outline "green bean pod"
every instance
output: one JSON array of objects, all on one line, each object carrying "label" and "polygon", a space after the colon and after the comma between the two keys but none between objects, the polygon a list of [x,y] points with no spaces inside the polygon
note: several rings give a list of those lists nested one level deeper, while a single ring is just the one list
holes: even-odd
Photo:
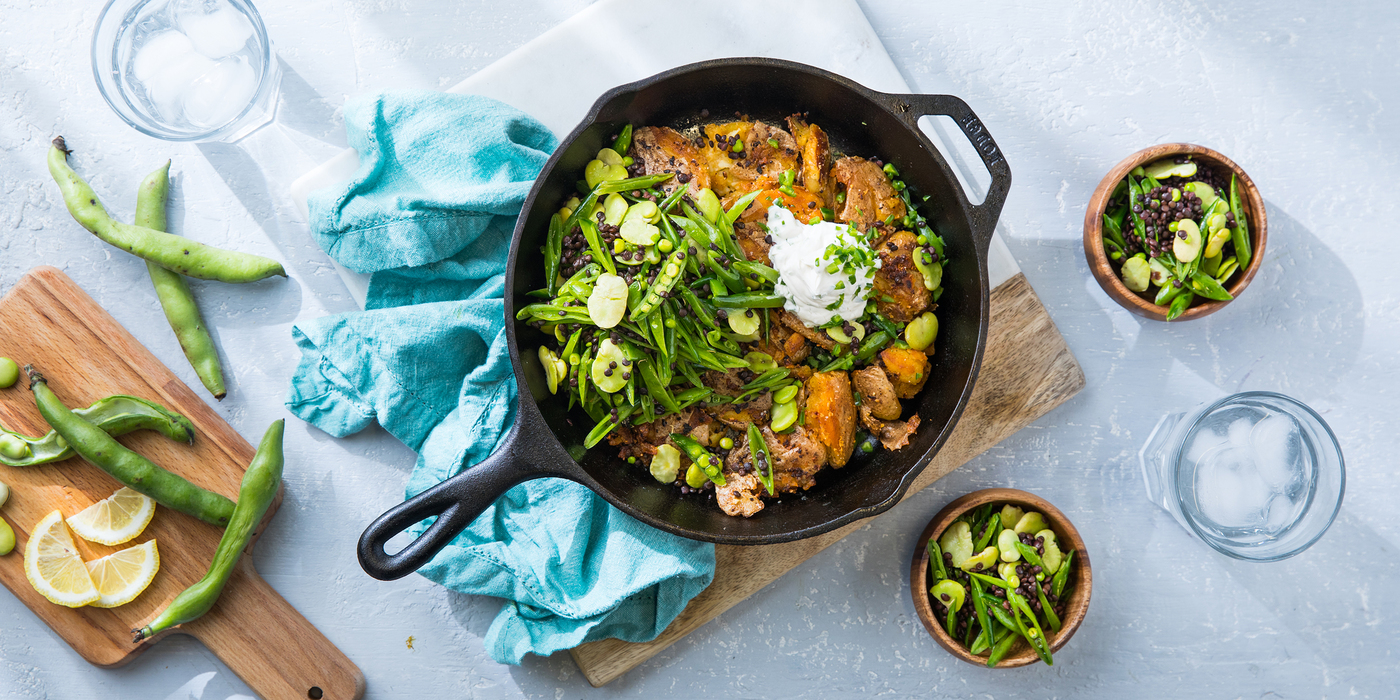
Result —
[{"label": "green bean pod", "polygon": [[[194,426],[187,418],[148,400],[126,395],[114,395],[95,402],[90,407],[75,409],[71,412],[113,436],[120,436],[139,430],[154,430],[177,442],[190,443],[194,438]],[[65,460],[77,454],[70,445],[53,430],[39,438],[32,438],[7,430],[0,425],[0,441],[23,445],[28,456],[12,459],[0,448],[0,463],[13,467],[30,467]]]},{"label": "green bean pod", "polygon": [[543,251],[546,269],[548,295],[553,296],[557,289],[557,282],[562,256],[562,245],[564,234],[564,219],[557,213],[550,218],[546,243]]},{"label": "green bean pod", "polygon": [[1232,173],[1229,194],[1229,207],[1235,218],[1236,224],[1232,231],[1232,237],[1239,268],[1247,268],[1253,256],[1249,234],[1248,218],[1239,195],[1238,176]]},{"label": "green bean pod", "polygon": [[[184,277],[154,262],[146,260],[148,273],[167,319],[184,353],[203,385],[218,401],[225,397],[226,391],[218,350],[205,325],[203,318]],[[158,231],[165,231],[170,162],[168,160],[162,167],[149,175],[142,182],[138,191],[134,221],[136,225]]]},{"label": "green bean pod", "polygon": [[67,164],[66,144],[61,136],[54,139],[48,157],[48,169],[59,186],[69,212],[78,223],[105,242],[185,276],[231,283],[248,283],[274,276],[286,276],[283,266],[274,260],[260,256],[212,247],[181,237],[144,227],[125,224],[112,219],[100,202],[92,188]]},{"label": "green bean pod", "polygon": [[750,453],[755,462],[756,471],[761,483],[765,488],[770,496],[775,495],[774,489],[773,466],[774,461],[770,450],[758,427],[752,422],[747,425],[747,434]]},{"label": "green bean pod", "polygon": [[237,563],[276,496],[281,483],[284,466],[283,439],[286,420],[278,419],[267,429],[241,483],[237,505],[216,549],[211,565],[202,579],[181,593],[150,623],[144,627],[132,630],[134,643],[138,643],[172,627],[190,622],[206,614],[217,602]]},{"label": "green bean pod", "polygon": [[30,365],[24,367],[30,379],[30,388],[41,415],[78,454],[127,486],[154,499],[160,504],[217,526],[226,526],[234,512],[234,503],[225,497],[195,486],[183,478],[160,467],[138,454],[124,447],[101,429],[69,410],[48,386],[45,378]]},{"label": "green bean pod", "polygon": [[685,264],[686,250],[692,242],[691,238],[686,238],[681,245],[676,247],[663,264],[655,280],[651,285],[642,301],[632,309],[629,319],[635,321],[652,312],[662,300],[664,295],[668,293],[673,289],[680,278]]},{"label": "green bean pod", "polygon": [[626,156],[631,144],[633,132],[633,128],[630,123],[625,125],[614,142],[611,147],[619,156]]}]

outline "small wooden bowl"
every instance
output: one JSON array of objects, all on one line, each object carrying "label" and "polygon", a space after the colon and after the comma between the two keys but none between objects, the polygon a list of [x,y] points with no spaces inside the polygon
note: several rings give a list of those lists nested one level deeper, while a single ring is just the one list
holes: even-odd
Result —
[{"label": "small wooden bowl", "polygon": [[[1176,155],[1192,155],[1197,161],[1207,163],[1238,176],[1243,192],[1242,204],[1247,212],[1253,256],[1249,264],[1227,289],[1233,297],[1238,298],[1256,274],[1264,257],[1267,240],[1267,218],[1263,200],[1251,178],[1235,163],[1216,150],[1182,142],[1153,146],[1134,153],[1120,162],[1106,174],[1090,199],[1086,212],[1083,242],[1086,259],[1092,273],[1106,293],[1120,305],[1139,316],[1165,322],[1168,308],[1156,305],[1148,294],[1133,292],[1126,287],[1109,261],[1103,245],[1103,217],[1110,197],[1117,184],[1135,167]],[[1174,321],[1184,321],[1204,317],[1221,309],[1230,302],[1208,300],[1198,297],[1197,301]]]},{"label": "small wooden bowl", "polygon": [[[1058,653],[1078,629],[1087,611],[1092,591],[1092,569],[1084,541],[1066,516],[1047,501],[1033,494],[1015,489],[996,488],[977,491],[963,496],[950,503],[933,518],[917,541],[910,572],[911,591],[916,612],[927,630],[944,649],[965,662],[986,668],[987,656],[975,656],[961,644],[950,637],[935,614],[929,592],[931,586],[927,543],[930,538],[941,534],[959,515],[987,503],[1009,503],[1022,508],[1027,512],[1036,511],[1042,514],[1060,539],[1062,551],[1075,550],[1070,583],[1072,587],[1062,618],[1063,625],[1060,633],[1046,632],[1050,638],[1052,654]],[[1018,667],[1038,662],[1039,658],[1024,640],[1019,640],[995,668],[999,669]],[[964,605],[972,605],[970,597]]]}]

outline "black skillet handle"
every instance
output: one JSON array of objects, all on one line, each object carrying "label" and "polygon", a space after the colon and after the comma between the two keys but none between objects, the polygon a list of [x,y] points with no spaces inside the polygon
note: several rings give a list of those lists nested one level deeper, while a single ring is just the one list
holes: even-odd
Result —
[{"label": "black skillet handle", "polygon": [[979,205],[972,205],[964,192],[960,193],[972,213],[973,233],[982,251],[987,249],[1010,188],[1011,173],[1003,154],[979,118],[961,98],[949,95],[910,94],[906,95],[891,95],[894,111],[914,130],[919,131],[918,121],[924,115],[942,115],[952,118],[974,147],[991,176],[991,183],[984,201]]},{"label": "black skillet handle", "polygon": [[[497,450],[481,463],[470,467],[389,510],[369,525],[359,540],[357,552],[361,566],[371,576],[380,580],[396,580],[414,572],[427,563],[469,525],[502,494],[523,481],[550,476],[578,479],[577,475],[535,466],[536,459],[529,458],[532,451],[539,457],[538,445],[555,439],[536,412],[522,403],[517,412],[517,420]],[[390,539],[417,523],[431,517],[438,518],[424,533],[396,554],[386,553],[385,546]]]}]

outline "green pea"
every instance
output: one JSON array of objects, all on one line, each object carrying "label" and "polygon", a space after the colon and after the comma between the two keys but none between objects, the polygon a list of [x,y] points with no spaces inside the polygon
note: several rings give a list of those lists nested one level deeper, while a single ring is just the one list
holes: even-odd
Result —
[{"label": "green pea", "polygon": [[776,404],[772,410],[772,419],[770,427],[775,432],[781,432],[793,426],[797,420],[798,412],[795,402],[782,403]]},{"label": "green pea", "polygon": [[793,401],[798,393],[799,389],[797,384],[789,384],[776,392],[774,396],[774,402],[778,404],[789,403]]},{"label": "green pea", "polygon": [[[663,239],[658,244],[658,249],[663,253],[670,253],[674,248],[673,243],[668,239]],[[674,273],[668,272],[670,274],[676,274]]]},{"label": "green pea", "polygon": [[709,481],[702,468],[697,463],[692,463],[687,470],[685,477],[687,485],[692,488],[699,488]]},{"label": "green pea", "polygon": [[726,436],[720,440],[720,448],[727,450],[732,449],[734,445],[733,439]]},{"label": "green pea", "polygon": [[17,382],[19,375],[19,366],[13,359],[6,357],[0,357],[0,389],[8,388],[12,386]]}]

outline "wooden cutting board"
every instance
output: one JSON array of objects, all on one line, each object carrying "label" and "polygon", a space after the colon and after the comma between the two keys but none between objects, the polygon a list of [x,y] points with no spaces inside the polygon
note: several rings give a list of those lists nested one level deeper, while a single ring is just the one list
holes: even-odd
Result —
[{"label": "wooden cutting board", "polygon": [[[987,345],[975,390],[951,437],[910,488],[907,498],[1022,428],[1079,392],[1085,385],[1083,372],[1025,277],[1018,273],[992,291]],[[714,583],[696,597],[659,637],[649,642],[632,643],[611,639],[584,644],[570,651],[575,661],[591,684],[600,687],[629,671],[869,521],[860,521],[817,537],[783,544],[745,547],[717,545]]]},{"label": "wooden cutting board", "polygon": [[[111,394],[128,394],[152,400],[188,417],[197,429],[193,445],[177,444],[153,432],[143,431],[120,438],[125,445],[196,484],[234,499],[255,449],[62,272],[49,266],[30,270],[0,301],[0,355],[39,368],[59,397],[70,407],[84,406]],[[16,530],[17,551],[0,559],[0,581],[90,663],[107,668],[125,665],[164,636],[133,645],[131,630],[147,623],[180,592],[203,577],[223,530],[161,507],[144,534],[117,549],[76,540],[87,560],[156,538],[161,567],[151,587],[132,603],[112,610],[92,608],[71,609],[52,604],[33,590],[24,573],[22,555],[31,527],[52,510],[60,510],[67,517],[112,494],[122,484],[81,458],[24,469],[0,465],[0,480],[12,487],[11,497],[0,513]],[[261,697],[271,700],[319,698],[352,700],[363,696],[365,685],[361,671],[261,578],[253,567],[250,544],[217,605],[208,615],[166,634],[189,634],[202,642]],[[17,432],[38,437],[49,430],[22,381],[0,393],[0,423]],[[281,504],[280,492],[253,542]]]}]

